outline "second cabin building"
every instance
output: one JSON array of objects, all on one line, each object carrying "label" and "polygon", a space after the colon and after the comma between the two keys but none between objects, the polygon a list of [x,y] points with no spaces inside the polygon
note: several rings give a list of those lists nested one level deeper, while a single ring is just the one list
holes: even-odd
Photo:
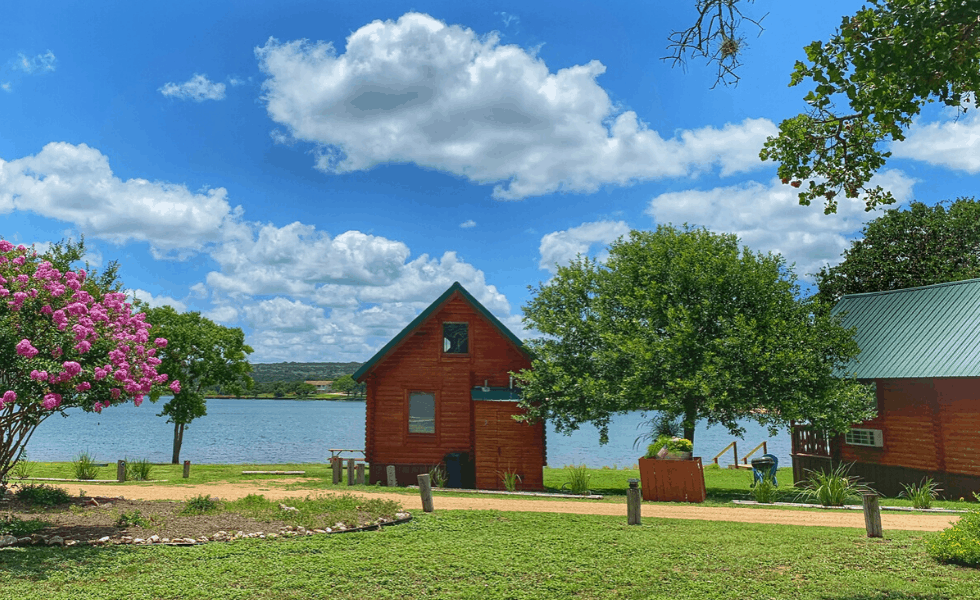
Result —
[{"label": "second cabin building", "polygon": [[512,417],[522,413],[510,373],[531,367],[531,360],[521,341],[457,282],[437,299],[354,374],[355,381],[366,383],[366,422],[365,459],[369,463],[370,483],[385,482],[387,466],[394,464],[399,485],[416,485],[418,476],[441,464],[447,469],[450,486],[484,489],[504,489],[504,474],[517,474],[520,478],[519,489],[542,489],[546,452],[544,423],[520,423]]}]

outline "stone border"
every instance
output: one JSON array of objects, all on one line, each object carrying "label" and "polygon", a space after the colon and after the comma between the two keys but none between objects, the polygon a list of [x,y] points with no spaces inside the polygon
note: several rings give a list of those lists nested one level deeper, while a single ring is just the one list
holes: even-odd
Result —
[{"label": "stone border", "polygon": [[59,546],[63,547],[84,546],[107,546],[128,545],[151,546],[195,546],[213,542],[232,542],[245,539],[272,539],[323,534],[335,534],[377,530],[387,526],[403,524],[412,520],[412,514],[404,511],[396,513],[396,519],[390,521],[382,518],[373,523],[353,528],[349,528],[338,522],[333,528],[317,529],[310,529],[300,526],[288,526],[280,528],[278,532],[262,532],[246,533],[238,531],[232,533],[220,531],[210,536],[204,536],[197,538],[161,538],[156,535],[145,538],[136,538],[132,536],[106,537],[87,541],[68,539],[58,536],[47,536],[35,534],[18,538],[10,535],[0,537],[0,549],[7,547],[44,546]]},{"label": "stone border", "polygon": [[[535,492],[523,491],[485,490],[480,489],[458,488],[432,487],[432,492],[462,493],[511,496],[536,497],[548,498],[573,499],[601,500],[605,496],[595,494],[581,495],[562,493]],[[403,486],[406,489],[418,489],[417,485]]]}]

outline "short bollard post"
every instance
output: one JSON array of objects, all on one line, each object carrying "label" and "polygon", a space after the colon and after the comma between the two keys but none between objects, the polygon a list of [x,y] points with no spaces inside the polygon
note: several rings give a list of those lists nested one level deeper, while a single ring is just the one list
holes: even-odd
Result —
[{"label": "short bollard post", "polygon": [[867,533],[868,538],[882,538],[883,534],[881,522],[879,500],[877,494],[863,494],[863,508]]},{"label": "short bollard post", "polygon": [[423,511],[428,513],[434,511],[432,494],[430,482],[430,476],[427,474],[418,475],[418,482],[421,496]]},{"label": "short bollard post", "polygon": [[190,473],[191,461],[187,460],[186,459],[183,463],[183,478],[189,478]]},{"label": "short bollard post", "polygon": [[356,483],[359,485],[365,485],[365,466],[363,463],[357,465],[356,470]]},{"label": "short bollard post", "polygon": [[386,469],[387,485],[389,487],[396,487],[397,485],[396,469],[394,465],[388,465]]},{"label": "short bollard post", "polygon": [[347,474],[348,486],[354,485],[354,479],[355,463],[355,459],[352,458],[347,460]]},{"label": "short bollard post", "polygon": [[117,460],[117,482],[121,483],[126,481],[126,464],[125,460]]},{"label": "short bollard post", "polygon": [[341,483],[341,472],[342,466],[340,457],[334,457],[331,459],[332,465],[332,481],[334,485]]},{"label": "short bollard post", "polygon": [[641,525],[641,491],[638,486],[640,480],[633,478],[628,479],[629,485],[627,492],[627,501],[628,525]]}]

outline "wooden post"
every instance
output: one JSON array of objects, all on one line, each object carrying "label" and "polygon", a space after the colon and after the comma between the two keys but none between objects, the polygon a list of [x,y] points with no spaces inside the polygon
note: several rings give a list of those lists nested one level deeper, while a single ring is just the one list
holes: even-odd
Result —
[{"label": "wooden post", "polygon": [[190,472],[191,461],[187,460],[186,459],[183,463],[183,478],[189,478]]},{"label": "wooden post", "polygon": [[433,512],[434,508],[430,481],[430,476],[427,474],[418,475],[418,481],[421,497],[423,509],[424,512]]},{"label": "wooden post", "polygon": [[341,459],[338,457],[332,457],[332,483],[335,485],[341,483],[341,468],[342,470]]},{"label": "wooden post", "polygon": [[731,468],[737,468],[738,462],[737,442],[733,441],[732,447],[733,446],[734,467]]},{"label": "wooden post", "polygon": [[356,466],[356,483],[359,485],[365,485],[365,465],[362,463]]},{"label": "wooden post", "polygon": [[628,525],[641,525],[641,491],[638,486],[638,480],[630,478],[629,481],[629,487],[627,491],[627,503]]},{"label": "wooden post", "polygon": [[386,469],[387,483],[387,487],[396,487],[397,485],[396,469],[394,465],[388,465]]},{"label": "wooden post", "polygon": [[882,538],[883,534],[881,522],[879,500],[877,494],[863,494],[863,508],[867,533],[868,538]]},{"label": "wooden post", "polygon": [[348,486],[354,485],[355,459],[351,458],[347,462],[347,474]]},{"label": "wooden post", "polygon": [[117,460],[117,482],[121,483],[126,481],[126,464],[125,460]]}]

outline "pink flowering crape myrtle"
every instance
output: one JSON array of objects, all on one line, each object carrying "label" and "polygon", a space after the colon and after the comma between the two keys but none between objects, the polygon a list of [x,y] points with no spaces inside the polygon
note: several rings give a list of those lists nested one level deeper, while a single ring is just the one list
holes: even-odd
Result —
[{"label": "pink flowering crape myrtle", "polygon": [[[165,347],[166,339],[151,340],[145,313],[134,311],[124,294],[113,290],[109,281],[91,282],[85,271],[65,265],[59,270],[51,262],[64,261],[65,253],[40,256],[33,250],[0,239],[0,489],[36,427],[49,416],[74,406],[96,412],[130,400],[139,405],[147,395],[153,398],[167,391],[167,375],[156,370],[161,361],[155,357],[157,347]],[[69,244],[68,249],[80,257],[82,246]]]}]

